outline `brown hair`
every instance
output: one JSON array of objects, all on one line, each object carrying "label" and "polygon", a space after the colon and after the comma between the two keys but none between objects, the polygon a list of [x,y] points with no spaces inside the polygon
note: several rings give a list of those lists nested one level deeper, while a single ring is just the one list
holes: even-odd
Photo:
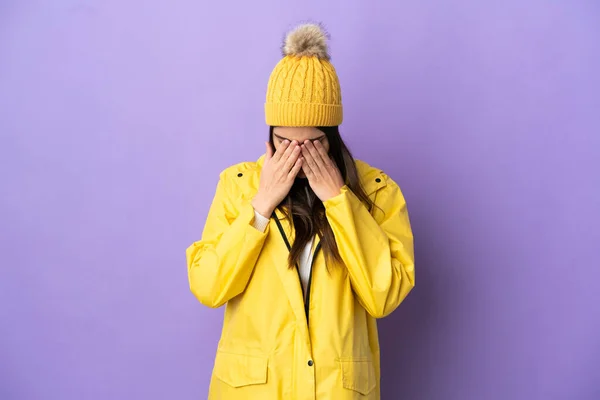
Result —
[{"label": "brown hair", "polygon": [[[343,265],[337,246],[333,232],[326,217],[324,205],[308,185],[307,179],[297,178],[290,191],[277,208],[283,213],[295,230],[295,240],[292,244],[288,260],[290,268],[294,268],[299,263],[302,251],[315,234],[321,238],[321,246],[324,252],[327,268],[333,265]],[[336,163],[347,186],[365,205],[370,212],[374,205],[361,185],[357,169],[350,151],[341,138],[338,127],[316,127],[326,135],[329,142],[329,154]],[[271,126],[269,132],[269,140],[274,149],[273,134],[273,127]]]}]

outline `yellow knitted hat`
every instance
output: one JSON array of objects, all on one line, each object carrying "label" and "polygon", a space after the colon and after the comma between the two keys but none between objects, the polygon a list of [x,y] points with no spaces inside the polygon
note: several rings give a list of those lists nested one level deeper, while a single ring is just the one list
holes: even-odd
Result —
[{"label": "yellow knitted hat", "polygon": [[312,24],[305,24],[299,26],[287,34],[283,46],[283,58],[276,66],[272,72],[268,84],[265,108],[266,124],[273,126],[291,126],[295,127],[306,126],[337,126],[341,124],[343,117],[341,98],[341,90],[336,72],[330,61],[327,43],[328,35],[320,25]]}]

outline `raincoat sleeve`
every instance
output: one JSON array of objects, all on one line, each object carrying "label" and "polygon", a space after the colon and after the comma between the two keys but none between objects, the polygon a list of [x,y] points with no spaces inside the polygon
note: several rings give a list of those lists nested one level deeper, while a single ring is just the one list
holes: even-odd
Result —
[{"label": "raincoat sleeve", "polygon": [[236,205],[232,201],[232,197],[227,188],[228,184],[224,173],[222,172],[217,188],[206,222],[201,240],[194,243],[186,250],[189,284],[192,292],[202,304],[214,308],[219,307],[245,290],[257,260],[269,231],[268,225],[263,231],[258,229],[253,226],[255,215],[253,207],[249,201]]},{"label": "raincoat sleeve", "polygon": [[387,185],[378,192],[375,199],[375,207],[372,215],[356,195],[345,185],[340,194],[324,202],[327,217],[334,234],[338,250],[348,272],[352,287],[360,303],[370,315],[376,318],[382,318],[394,311],[415,285],[413,236],[404,198],[398,185],[385,175]]}]

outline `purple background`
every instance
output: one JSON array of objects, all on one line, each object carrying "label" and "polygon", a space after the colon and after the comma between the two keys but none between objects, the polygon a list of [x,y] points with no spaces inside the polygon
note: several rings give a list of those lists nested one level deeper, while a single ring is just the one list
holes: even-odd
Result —
[{"label": "purple background", "polygon": [[382,168],[401,184],[408,201],[417,241],[417,288],[395,314],[381,322],[383,399],[434,400],[591,400],[600,398],[600,173],[600,4],[596,1],[347,1],[189,1],[75,0],[31,1],[3,0],[0,4],[0,253],[0,400],[129,399],[205,399],[223,312],[199,305],[188,289],[184,249],[200,235],[220,170],[231,164],[260,157],[267,131],[263,118],[263,101],[269,73],[279,58],[278,46],[284,30],[304,19],[324,20],[333,36],[332,51],[342,84],[346,117],[342,132],[357,157]]}]

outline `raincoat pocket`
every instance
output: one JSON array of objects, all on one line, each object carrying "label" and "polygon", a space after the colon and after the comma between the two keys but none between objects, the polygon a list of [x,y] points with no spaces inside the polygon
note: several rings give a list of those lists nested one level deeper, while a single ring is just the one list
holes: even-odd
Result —
[{"label": "raincoat pocket", "polygon": [[268,358],[264,357],[225,352],[219,350],[215,359],[214,374],[218,379],[235,388],[252,385],[258,385],[267,383]]},{"label": "raincoat pocket", "polygon": [[343,387],[357,392],[365,396],[371,393],[377,385],[376,375],[373,363],[369,360],[353,359],[343,359],[339,361],[341,366]]}]

